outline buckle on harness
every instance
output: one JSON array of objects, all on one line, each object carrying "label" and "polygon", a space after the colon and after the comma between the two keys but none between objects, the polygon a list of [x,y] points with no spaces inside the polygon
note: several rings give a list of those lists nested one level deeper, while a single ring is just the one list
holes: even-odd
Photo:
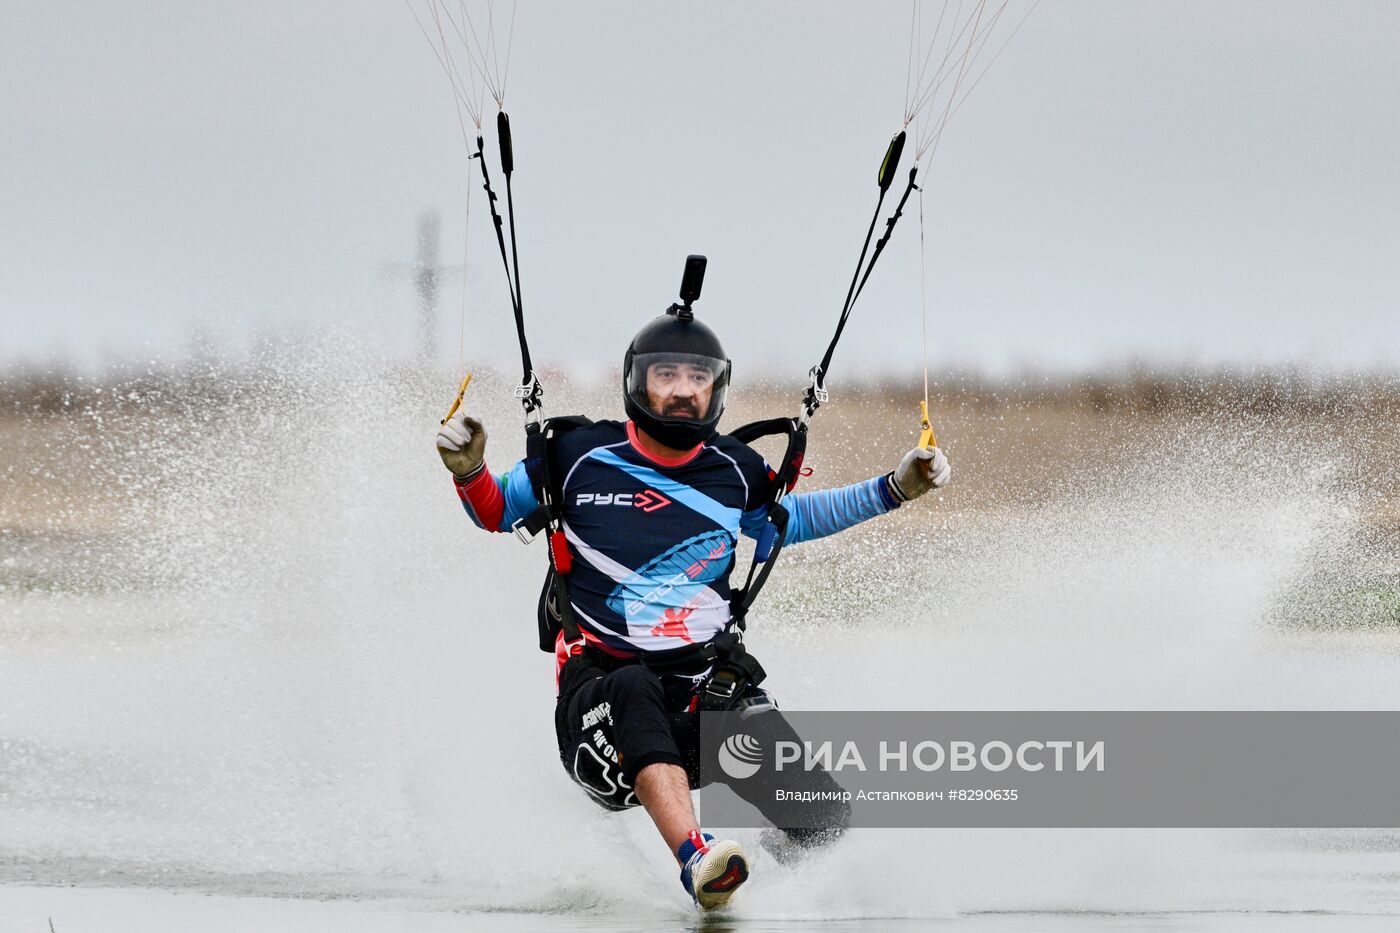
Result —
[{"label": "buckle on harness", "polygon": [[732,670],[721,668],[713,673],[706,683],[700,705],[703,710],[724,710],[729,708],[731,702],[739,691],[741,678]]},{"label": "buckle on harness", "polygon": [[522,543],[528,545],[534,540],[538,533],[529,531],[525,526],[525,518],[520,518],[515,521],[511,527],[514,534]]},{"label": "buckle on harness", "polygon": [[525,417],[527,426],[532,424],[537,427],[543,425],[542,405],[543,387],[533,369],[527,378],[514,388],[512,396],[520,401],[525,410]]},{"label": "buckle on harness", "polygon": [[717,661],[714,669],[705,683],[699,698],[699,709],[706,711],[722,711],[734,709],[748,688],[755,687],[765,679],[766,674],[758,660],[746,652],[739,634],[731,631],[716,636],[710,643],[715,649]]},{"label": "buckle on harness", "polygon": [[797,420],[798,430],[805,431],[807,425],[818,408],[829,399],[829,394],[823,383],[821,365],[816,365],[809,372],[810,382],[803,400],[802,410]]},{"label": "buckle on harness", "polygon": [[532,370],[528,378],[514,388],[513,395],[516,399],[533,401],[543,395],[543,390],[536,374]]},{"label": "buckle on harness", "polygon": [[524,544],[530,544],[538,534],[548,526],[550,518],[550,510],[548,506],[542,506],[515,521],[511,527],[517,538]]}]

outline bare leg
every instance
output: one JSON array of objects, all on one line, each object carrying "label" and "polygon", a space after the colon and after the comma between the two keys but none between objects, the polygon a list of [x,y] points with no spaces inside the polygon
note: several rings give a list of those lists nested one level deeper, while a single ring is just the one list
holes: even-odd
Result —
[{"label": "bare leg", "polygon": [[637,774],[634,786],[636,794],[673,854],[698,826],[691,799],[689,783],[684,769],[674,764],[659,762],[644,766]]}]

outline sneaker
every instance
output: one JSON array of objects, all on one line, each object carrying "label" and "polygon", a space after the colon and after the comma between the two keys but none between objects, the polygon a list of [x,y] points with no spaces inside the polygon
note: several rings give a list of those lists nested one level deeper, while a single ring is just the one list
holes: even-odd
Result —
[{"label": "sneaker", "polygon": [[728,840],[716,842],[711,835],[692,832],[686,842],[682,844],[677,854],[683,865],[680,877],[682,884],[700,909],[708,911],[723,906],[748,877],[747,859],[738,843]]}]

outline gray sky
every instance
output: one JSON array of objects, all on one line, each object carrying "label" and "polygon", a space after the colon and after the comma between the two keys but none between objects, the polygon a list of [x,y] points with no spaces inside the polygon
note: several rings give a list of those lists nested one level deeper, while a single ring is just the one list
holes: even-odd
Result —
[{"label": "gray sky", "polygon": [[[929,311],[934,362],[1077,368],[1137,355],[1170,362],[1314,362],[1328,367],[1400,365],[1400,3],[1044,1],[951,124],[927,176]],[[412,295],[385,270],[412,257],[415,217],[428,206],[443,211],[445,260],[461,257],[465,154],[445,79],[401,0],[302,0],[296,3],[28,2],[0,13],[0,316],[0,365],[69,355],[83,360],[182,354],[197,331],[242,354],[257,334],[293,336],[334,326],[367,335],[378,353],[404,357],[412,346]],[[723,334],[740,376],[759,363],[806,370],[828,341],[875,196],[874,173],[903,108],[909,3],[526,3],[518,11],[507,98],[516,137],[516,195],[526,310],[537,358],[614,367],[632,331],[672,299],[687,251],[711,257],[701,314]],[[839,372],[916,372],[919,360],[918,217],[910,212],[871,282],[834,363]],[[478,188],[470,216],[468,360],[511,368],[516,356],[500,268]],[[447,286],[442,361],[455,362],[461,288]]]}]

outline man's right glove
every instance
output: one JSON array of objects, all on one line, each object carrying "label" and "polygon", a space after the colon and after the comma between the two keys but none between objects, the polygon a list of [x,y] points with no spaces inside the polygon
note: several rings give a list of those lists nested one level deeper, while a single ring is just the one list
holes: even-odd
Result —
[{"label": "man's right glove", "polygon": [[891,490],[901,502],[915,499],[934,488],[940,488],[950,482],[951,468],[946,457],[940,449],[916,447],[905,454],[898,467],[888,477]]},{"label": "man's right glove", "polygon": [[437,435],[436,446],[445,465],[459,480],[468,479],[484,467],[484,452],[487,436],[484,426],[480,421],[467,417],[464,409],[460,409],[443,424]]}]

